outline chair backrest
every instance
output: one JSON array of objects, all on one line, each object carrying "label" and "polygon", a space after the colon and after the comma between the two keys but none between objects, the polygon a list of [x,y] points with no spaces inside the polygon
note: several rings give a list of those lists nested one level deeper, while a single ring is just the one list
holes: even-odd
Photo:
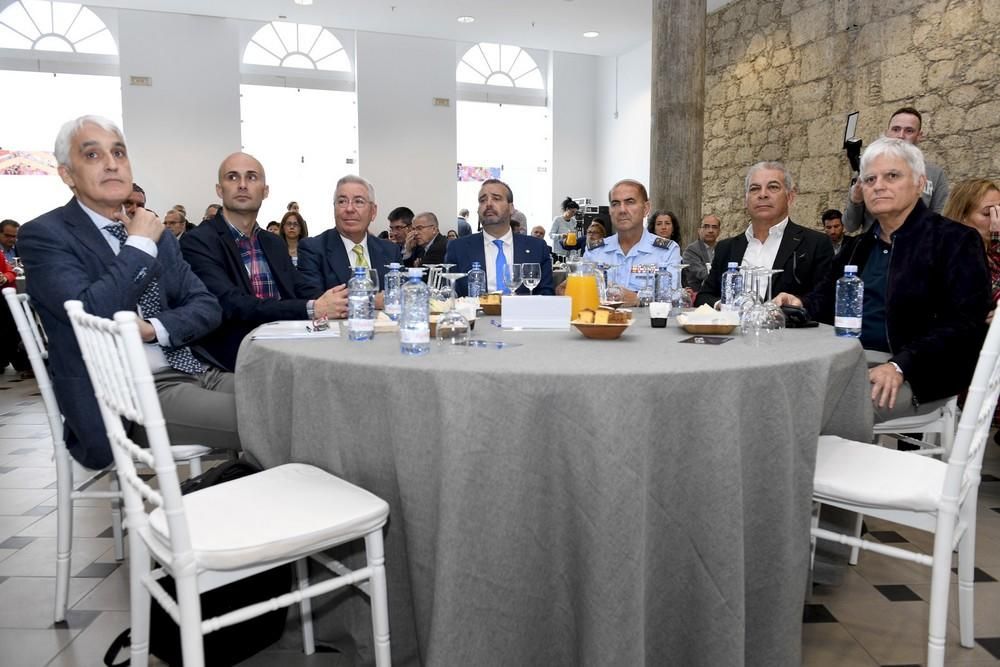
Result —
[{"label": "chair backrest", "polygon": [[979,356],[973,378],[959,423],[955,443],[949,458],[942,501],[961,503],[979,486],[982,460],[1000,393],[1000,317],[995,317],[990,326]]},{"label": "chair backrest", "polygon": [[[175,465],[156,389],[139,332],[137,313],[124,311],[114,314],[114,321],[85,313],[82,302],[70,300],[65,304],[105,425],[124,493],[129,529],[144,532],[148,524],[147,501],[154,507],[163,507],[169,531],[170,549],[176,557],[191,553],[190,539]],[[129,436],[125,426],[126,420],[143,426],[150,449],[140,448]],[[158,489],[154,489],[137,474],[135,460],[156,471]]]},{"label": "chair backrest", "polygon": [[48,356],[47,341],[27,294],[17,294],[14,288],[4,288],[3,294],[29,359],[40,392],[42,396],[57,456],[69,456],[65,446],[62,416],[54,392],[46,364]]}]

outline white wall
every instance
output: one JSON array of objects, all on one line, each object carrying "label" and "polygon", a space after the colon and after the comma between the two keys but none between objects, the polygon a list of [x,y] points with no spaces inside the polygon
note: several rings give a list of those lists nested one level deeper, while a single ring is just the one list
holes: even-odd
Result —
[{"label": "white wall", "polygon": [[[173,204],[182,203],[187,207],[189,218],[199,221],[206,205],[217,200],[214,187],[217,182],[217,168],[225,156],[240,149],[239,63],[240,58],[237,23],[231,20],[178,14],[120,10],[118,14],[120,66],[124,130],[128,139],[135,179],[147,192],[147,204],[162,216]],[[152,87],[130,86],[130,76],[152,76]]]},{"label": "white wall", "polygon": [[[360,174],[375,185],[379,210],[371,229],[374,234],[388,228],[387,215],[393,208],[405,205],[417,212],[429,210],[438,216],[442,233],[454,227],[456,212],[454,208],[456,185],[456,121],[455,42],[377,33],[357,32],[358,127]],[[450,99],[448,107],[433,106],[435,97]]]},{"label": "white wall", "polygon": [[600,192],[597,201],[606,204],[608,188],[616,181],[625,178],[632,178],[648,185],[650,170],[649,158],[650,150],[651,104],[650,88],[651,72],[651,42],[647,42],[618,57],[604,57],[600,59],[598,82],[595,92],[597,113],[597,164],[596,177]]},{"label": "white wall", "polygon": [[[560,204],[565,197],[590,197],[597,200],[603,187],[597,180],[598,135],[596,121],[598,114],[594,92],[598,87],[599,58],[593,56],[553,52],[552,57],[551,96],[552,130],[552,218],[561,211]],[[543,224],[548,228],[551,218]]]}]

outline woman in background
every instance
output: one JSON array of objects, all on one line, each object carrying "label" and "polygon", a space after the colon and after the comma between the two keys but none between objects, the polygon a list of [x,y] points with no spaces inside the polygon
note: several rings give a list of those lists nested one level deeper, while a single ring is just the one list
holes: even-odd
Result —
[{"label": "woman in background", "polygon": [[985,179],[970,179],[957,184],[951,191],[948,201],[942,214],[945,217],[976,229],[980,234],[984,242],[991,279],[991,292],[994,302],[1000,301],[1000,188],[995,182]]},{"label": "woman in background", "polygon": [[677,217],[673,212],[664,210],[656,210],[649,216],[647,227],[648,231],[658,236],[672,240],[682,248],[680,229],[680,223]]},{"label": "woman in background", "polygon": [[[577,229],[577,222],[575,217],[579,211],[579,205],[571,197],[566,197],[561,204],[562,214],[554,217],[550,231],[550,236],[556,234],[565,234],[571,231],[575,232]],[[558,256],[563,257],[571,250],[579,250],[584,247],[583,239],[578,238],[576,244],[569,244],[561,243],[553,238],[553,254]]]},{"label": "woman in background", "polygon": [[280,230],[279,234],[286,244],[293,264],[297,267],[297,249],[300,240],[308,237],[308,229],[305,221],[296,211],[289,211],[281,218]]}]

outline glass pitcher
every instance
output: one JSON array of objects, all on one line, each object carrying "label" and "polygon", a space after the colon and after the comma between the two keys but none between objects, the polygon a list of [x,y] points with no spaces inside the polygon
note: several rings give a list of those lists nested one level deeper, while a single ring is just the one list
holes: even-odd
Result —
[{"label": "glass pitcher", "polygon": [[597,271],[596,266],[590,262],[567,262],[569,273],[566,280],[565,296],[570,296],[572,300],[571,311],[571,320],[577,320],[581,310],[589,309],[596,310],[600,304],[600,294],[598,286]]}]

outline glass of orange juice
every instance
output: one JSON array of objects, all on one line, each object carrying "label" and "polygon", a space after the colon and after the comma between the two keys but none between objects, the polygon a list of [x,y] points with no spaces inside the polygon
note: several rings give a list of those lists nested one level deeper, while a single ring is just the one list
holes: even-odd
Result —
[{"label": "glass of orange juice", "polygon": [[600,302],[597,279],[594,264],[582,262],[572,267],[572,272],[567,276],[565,295],[570,296],[572,301],[571,310],[571,320],[577,319],[581,310],[590,309],[596,310],[599,306]]}]

